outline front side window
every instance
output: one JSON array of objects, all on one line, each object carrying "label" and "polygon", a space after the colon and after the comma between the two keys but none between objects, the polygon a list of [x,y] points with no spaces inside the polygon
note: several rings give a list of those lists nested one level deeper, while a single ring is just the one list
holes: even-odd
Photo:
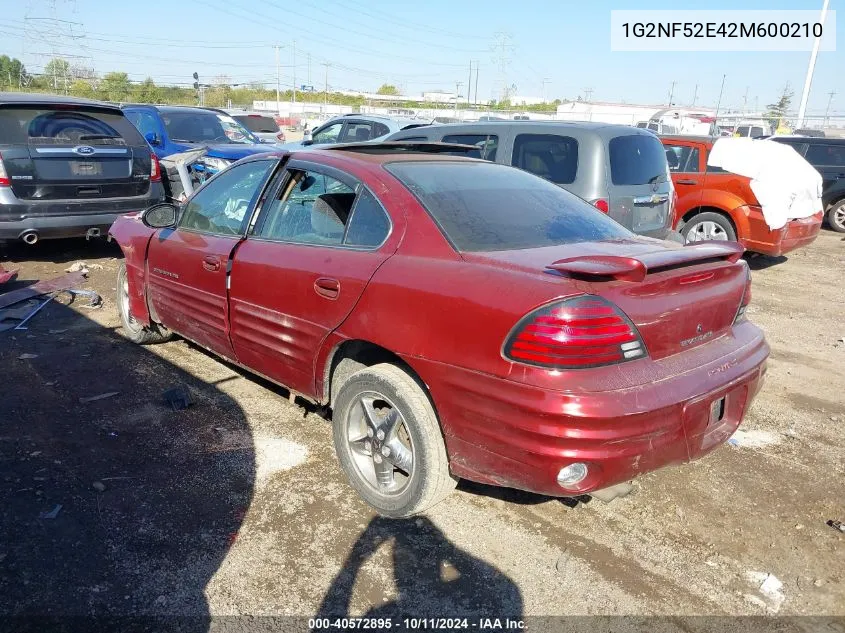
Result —
[{"label": "front side window", "polygon": [[247,213],[253,206],[276,161],[272,160],[259,160],[236,165],[222,172],[201,188],[187,203],[180,222],[180,228],[222,235],[240,235],[242,225]]},{"label": "front side window", "polygon": [[491,251],[536,248],[585,241],[632,238],[632,233],[578,197],[551,183],[540,179],[527,172],[494,163],[471,161],[462,162],[454,161],[404,162],[387,163],[386,168],[414,194],[437,223],[446,237],[458,251]]},{"label": "front side window", "polygon": [[575,138],[553,134],[518,134],[514,141],[512,164],[552,182],[556,184],[570,184],[574,182],[576,177],[578,164],[578,142]]},{"label": "front side window", "polygon": [[338,122],[324,128],[315,133],[312,137],[313,144],[318,144],[337,143],[341,131],[343,126],[343,122]]},{"label": "front side window", "polygon": [[487,134],[456,134],[444,136],[441,142],[470,145],[474,145],[479,148],[477,152],[462,154],[473,158],[479,158],[491,161],[495,160],[496,153],[498,145],[498,136]]}]

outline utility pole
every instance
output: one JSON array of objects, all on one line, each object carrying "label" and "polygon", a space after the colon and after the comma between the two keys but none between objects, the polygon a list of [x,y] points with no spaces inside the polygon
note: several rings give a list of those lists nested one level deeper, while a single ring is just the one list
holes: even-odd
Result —
[{"label": "utility pole", "polygon": [[474,98],[473,102],[477,107],[477,96],[478,84],[479,64],[479,60],[476,60],[476,71],[474,91]]},{"label": "utility pole", "polygon": [[296,42],[297,41],[293,40],[293,103],[296,103]]},{"label": "utility pole", "polygon": [[277,113],[281,117],[280,92],[280,48],[277,44],[275,47],[276,73],[276,91]]},{"label": "utility pole", "polygon": [[691,106],[695,106],[696,100],[697,100],[698,84],[695,85],[694,93]]},{"label": "utility pole", "polygon": [[668,105],[671,107],[673,104],[672,102],[674,94],[674,90],[676,83],[676,81],[672,81],[669,96],[669,101]]},{"label": "utility pole", "polygon": [[324,96],[324,111],[327,111],[327,105],[328,83],[328,69],[330,64],[328,62],[324,62],[323,64],[325,68],[325,73]]},{"label": "utility pole", "polygon": [[[811,55],[800,104],[799,108],[797,126],[799,128],[803,127],[807,104],[816,62],[820,45],[820,37],[816,37],[814,43]],[[820,25],[824,25],[825,19],[829,4],[829,0],[824,1],[819,21]]]},{"label": "utility pole", "polygon": [[829,113],[831,105],[833,98],[836,93],[835,91],[828,92],[829,98],[826,108],[823,123],[824,128],[828,125]]},{"label": "utility pole", "polygon": [[454,111],[456,116],[457,116],[460,87],[463,85],[463,82],[458,81],[456,84],[455,106]]},{"label": "utility pole", "polygon": [[547,101],[546,96],[546,85],[552,81],[548,78],[543,78],[542,83],[542,98],[544,105]]},{"label": "utility pole", "polygon": [[726,74],[723,74],[720,91],[715,114],[714,118],[717,119],[716,123],[718,124],[718,116],[724,87],[726,76]]},{"label": "utility pole", "polygon": [[470,104],[470,96],[472,81],[472,76],[473,62],[474,61],[470,60],[469,75],[467,86],[467,97],[466,99],[467,103],[468,108]]},{"label": "utility pole", "polygon": [[310,86],[312,81],[311,76],[311,55],[309,52],[307,55],[307,60],[308,64],[307,67],[308,71],[307,76],[308,85]]},{"label": "utility pole", "polygon": [[743,98],[743,102],[742,113],[743,119],[746,115],[746,111],[747,101],[749,88],[747,85],[746,90]]}]

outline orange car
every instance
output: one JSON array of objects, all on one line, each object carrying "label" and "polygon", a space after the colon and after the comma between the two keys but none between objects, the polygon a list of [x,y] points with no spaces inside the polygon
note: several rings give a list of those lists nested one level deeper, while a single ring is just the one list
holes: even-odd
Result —
[{"label": "orange car", "polygon": [[819,233],[823,218],[822,212],[806,218],[791,220],[782,228],[773,230],[766,223],[760,205],[750,187],[750,179],[707,164],[708,155],[717,139],[713,137],[679,136],[661,136],[677,196],[675,208],[675,227],[688,242],[711,240],[739,241],[748,251],[777,256],[811,243]]}]

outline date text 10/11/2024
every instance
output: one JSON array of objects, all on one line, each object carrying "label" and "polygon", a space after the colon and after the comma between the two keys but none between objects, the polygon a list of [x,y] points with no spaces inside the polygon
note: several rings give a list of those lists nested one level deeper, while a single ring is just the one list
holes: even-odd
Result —
[{"label": "date text 10/11/2024", "polygon": [[387,631],[395,628],[401,630],[422,630],[433,631],[466,630],[491,631],[504,630],[521,630],[525,628],[524,621],[520,619],[488,617],[476,618],[435,618],[437,617],[396,619],[390,618],[350,618],[314,618],[309,620],[308,626],[312,631],[327,630],[356,630]]}]

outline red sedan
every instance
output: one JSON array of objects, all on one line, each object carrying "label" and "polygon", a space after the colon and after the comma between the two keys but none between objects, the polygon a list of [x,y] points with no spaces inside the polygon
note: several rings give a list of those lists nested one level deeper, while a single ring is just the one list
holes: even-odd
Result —
[{"label": "red sedan", "polygon": [[769,349],[761,330],[744,318],[750,298],[750,275],[737,243],[706,243],[684,246],[636,236],[582,200],[543,179],[510,167],[443,153],[444,147],[369,145],[246,158],[211,179],[179,209],[163,204],[117,221],[110,231],[126,255],[118,277],[118,303],[126,335],[138,343],[158,342],[174,332],[333,411],[334,442],[340,465],[359,494],[385,516],[404,516],[424,510],[446,496],[460,478],[558,496],[574,496],[607,489],[662,466],[692,460],[714,449],[735,431],[761,384]]}]

